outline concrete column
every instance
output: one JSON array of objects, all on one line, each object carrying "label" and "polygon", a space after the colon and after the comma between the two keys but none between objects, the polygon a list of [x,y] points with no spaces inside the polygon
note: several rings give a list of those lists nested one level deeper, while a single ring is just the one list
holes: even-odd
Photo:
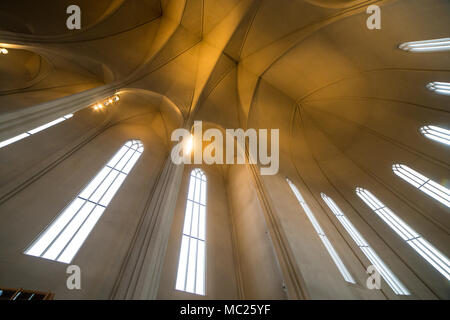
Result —
[{"label": "concrete column", "polygon": [[176,203],[178,196],[184,165],[174,165],[169,155],[159,177],[149,196],[147,204],[133,240],[130,246],[127,256],[124,260],[121,271],[117,279],[110,297],[112,299],[156,299],[160,281],[162,270]]},{"label": "concrete column", "polygon": [[253,164],[248,164],[253,177],[256,192],[259,199],[273,247],[282,275],[287,296],[291,300],[300,300],[309,299],[305,282],[295,261],[294,256],[284,233],[283,229],[278,220],[273,208],[270,198],[266,192],[263,180],[261,178],[258,165]]}]

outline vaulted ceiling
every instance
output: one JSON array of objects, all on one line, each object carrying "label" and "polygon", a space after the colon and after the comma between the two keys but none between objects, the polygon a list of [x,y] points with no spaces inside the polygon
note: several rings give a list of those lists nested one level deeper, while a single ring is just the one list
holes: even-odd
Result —
[{"label": "vaulted ceiling", "polygon": [[[418,170],[424,169],[437,181],[448,174],[449,158],[441,145],[427,141],[417,130],[421,125],[432,124],[448,127],[448,98],[434,94],[424,87],[430,81],[449,81],[450,56],[444,52],[415,54],[399,50],[398,45],[403,42],[448,37],[450,2],[446,0],[173,0],[22,1],[3,0],[0,4],[0,45],[10,49],[10,54],[0,57],[0,116],[65,96],[111,83],[131,95],[137,88],[140,95],[161,95],[177,108],[185,121],[202,120],[222,128],[280,128],[281,173],[291,176],[297,175],[308,186],[319,189],[331,183],[337,190],[355,188],[348,180],[360,181],[371,179],[402,198],[408,198],[406,188],[390,183],[392,161],[414,163]],[[450,221],[443,216],[443,207],[428,199],[420,200],[413,199],[415,210],[424,214],[431,223],[449,232]],[[68,30],[65,25],[67,17],[66,9],[69,4],[79,4],[82,15],[82,30]],[[381,6],[382,21],[381,30],[368,30],[366,9],[371,3]]]}]

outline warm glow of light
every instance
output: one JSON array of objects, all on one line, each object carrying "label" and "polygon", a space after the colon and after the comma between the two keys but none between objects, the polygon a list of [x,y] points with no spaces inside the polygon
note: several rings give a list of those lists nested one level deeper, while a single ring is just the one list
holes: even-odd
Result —
[{"label": "warm glow of light", "polygon": [[0,52],[3,54],[8,54],[8,50],[5,48],[0,48]]},{"label": "warm glow of light", "polygon": [[191,136],[185,141],[184,146],[184,153],[186,154],[190,154],[192,152],[193,146],[193,136],[191,133]]},{"label": "warm glow of light", "polygon": [[97,110],[102,109],[107,106],[114,103],[114,102],[119,100],[119,96],[115,95],[115,96],[107,98],[103,103],[98,103],[92,107],[94,108],[92,109]]}]

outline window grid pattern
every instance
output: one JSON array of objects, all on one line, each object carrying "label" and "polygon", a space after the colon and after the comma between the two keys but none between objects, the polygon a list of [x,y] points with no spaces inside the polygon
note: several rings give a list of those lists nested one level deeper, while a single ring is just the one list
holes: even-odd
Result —
[{"label": "window grid pattern", "polygon": [[399,164],[394,164],[392,167],[393,172],[398,176],[415,187],[448,207],[450,207],[450,190],[445,187],[426,177],[405,165]]},{"label": "window grid pattern", "polygon": [[450,281],[450,260],[410,227],[386,206],[369,191],[358,187],[356,190],[357,195],[387,224],[420,255],[434,267],[438,271]]},{"label": "window grid pattern", "polygon": [[376,253],[369,245],[358,231],[333,200],[323,193],[320,194],[322,198],[336,217],[368,259],[372,263],[394,292],[395,294],[400,295],[409,295],[410,293]]},{"label": "window grid pattern", "polygon": [[105,166],[77,196],[60,214],[32,245],[25,252],[26,254],[66,263],[70,263],[114,196],[129,173],[141,155],[144,149],[142,143],[137,140],[127,141]]},{"label": "window grid pattern", "polygon": [[446,51],[450,50],[450,38],[443,38],[439,39],[436,39],[419,41],[407,42],[400,45],[399,48],[406,51],[415,52],[429,52]]},{"label": "window grid pattern", "polygon": [[206,177],[202,170],[195,169],[191,172],[185,212],[185,216],[179,261],[176,284],[176,289],[182,291],[193,293],[200,295],[205,295],[205,268],[206,260],[205,256],[206,248],[205,240],[206,234],[206,190],[207,182]]},{"label": "window grid pattern", "polygon": [[320,238],[331,257],[340,272],[346,281],[350,283],[356,283],[355,281],[337,253],[319,224],[314,215],[296,187],[289,179],[286,179],[291,189],[295,195],[298,201],[304,210],[306,214]]},{"label": "window grid pattern", "polygon": [[450,145],[450,130],[445,129],[440,127],[429,125],[431,126],[424,126],[420,128],[420,132],[426,137],[428,138],[447,145]]},{"label": "window grid pattern", "polygon": [[69,114],[43,125],[31,130],[11,138],[3,141],[0,141],[0,148],[2,148],[8,145],[28,137],[34,134],[44,130],[59,123],[71,118],[74,114]]},{"label": "window grid pattern", "polygon": [[444,82],[432,82],[427,85],[427,87],[428,89],[438,94],[445,95],[450,95],[450,83]]}]

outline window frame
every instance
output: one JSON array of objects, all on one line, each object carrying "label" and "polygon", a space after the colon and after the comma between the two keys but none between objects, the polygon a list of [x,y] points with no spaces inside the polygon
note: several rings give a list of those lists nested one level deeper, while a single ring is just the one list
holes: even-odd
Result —
[{"label": "window frame", "polygon": [[47,129],[65,121],[73,117],[73,113],[72,113],[65,115],[58,118],[54,120],[40,126],[30,130],[5,140],[0,141],[0,149],[1,149],[17,142]]},{"label": "window frame", "polygon": [[450,190],[444,186],[440,184],[428,177],[420,173],[406,165],[402,164],[393,164],[392,169],[393,173],[407,183],[423,193],[447,207],[450,208]]},{"label": "window frame", "polygon": [[[72,262],[100,219],[141,156],[144,150],[144,146],[140,140],[134,139],[124,143],[97,173],[54,218],[39,234],[24,251],[24,254],[49,260],[68,264]],[[131,155],[122,165],[120,171],[116,167],[123,162],[125,156],[132,149]],[[113,180],[108,184],[106,179],[115,175]],[[87,198],[82,195],[88,190],[90,192]],[[95,196],[100,198],[96,200],[90,199]],[[124,177],[121,181],[117,180],[120,176]],[[135,161],[129,166],[131,160]],[[107,194],[108,197],[102,202]],[[89,209],[84,211],[85,206]],[[119,158],[121,152],[124,154]],[[62,246],[60,250],[57,249]],[[111,164],[115,161],[114,165]]]},{"label": "window frame", "polygon": [[437,142],[445,146],[450,146],[450,130],[434,125],[424,125],[419,128],[419,130],[420,134],[424,136],[426,138],[435,142]]},{"label": "window frame", "polygon": [[397,47],[400,49],[407,52],[418,53],[428,53],[435,52],[450,51],[450,38],[439,38],[437,39],[421,40],[411,41],[402,43]]},{"label": "window frame", "polygon": [[377,270],[380,273],[384,280],[394,292],[397,295],[410,295],[409,291],[392,271],[378,255],[353,224],[331,197],[327,196],[325,193],[321,193],[322,198],[334,215],[361,251]]},{"label": "window frame", "polygon": [[[435,268],[434,269],[450,281],[450,260],[441,252],[407,224],[399,217],[387,206],[368,190],[360,187],[356,187],[355,191],[358,197],[393,231],[420,256],[431,265]],[[437,263],[441,260],[441,264]]]},{"label": "window frame", "polygon": [[[207,288],[207,200],[208,180],[204,171],[199,168],[195,168],[190,171],[187,191],[186,196],[183,224],[181,232],[181,239],[175,283],[175,290],[195,295],[206,296]],[[203,272],[201,275],[203,283],[203,287],[199,290],[197,287],[199,276],[198,266],[199,260],[199,244],[202,243],[203,249],[203,267],[202,265]],[[194,274],[190,276],[194,279],[192,291],[188,286],[191,258],[194,258],[195,267]],[[189,256],[193,239],[196,244],[196,252],[194,257]],[[196,232],[197,236],[193,235],[193,221],[197,220],[197,228]],[[199,180],[200,183],[198,199],[196,199],[196,187]],[[200,230],[202,223],[201,221],[202,209],[203,207],[203,225],[204,231]],[[185,239],[187,239],[187,246],[183,251]],[[198,209],[196,214],[194,212],[196,205]],[[193,187],[192,194],[192,199],[190,199],[191,195],[191,187]],[[184,232],[189,228],[189,234]],[[190,207],[190,216],[187,214]],[[199,235],[203,232],[203,238]],[[185,269],[183,272],[181,268]],[[194,215],[197,215],[196,219]]]},{"label": "window frame", "polygon": [[346,282],[350,284],[356,284],[356,281],[346,266],[343,261],[323,230],[314,214],[311,210],[298,189],[292,181],[288,178],[285,178],[287,182],[306,215],[313,227],[316,233],[320,239],[323,245],[327,251],[330,257],[333,261],[338,270]]}]

